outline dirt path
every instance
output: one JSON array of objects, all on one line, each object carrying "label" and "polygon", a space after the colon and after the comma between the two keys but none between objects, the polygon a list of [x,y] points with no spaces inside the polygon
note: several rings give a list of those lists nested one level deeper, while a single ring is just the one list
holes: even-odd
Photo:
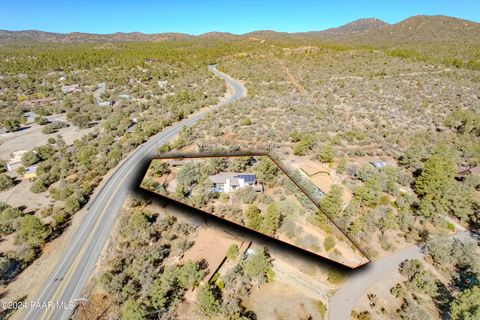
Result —
[{"label": "dirt path", "polygon": [[286,74],[287,78],[292,85],[296,88],[299,93],[303,95],[307,94],[307,93],[305,89],[298,81],[293,75],[290,71],[288,66],[286,62],[284,61],[279,61],[283,67]]}]

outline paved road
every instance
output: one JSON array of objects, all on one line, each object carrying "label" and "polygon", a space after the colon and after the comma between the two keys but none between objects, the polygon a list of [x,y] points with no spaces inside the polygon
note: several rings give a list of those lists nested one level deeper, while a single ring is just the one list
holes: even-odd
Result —
[{"label": "paved road", "polygon": [[[338,289],[330,299],[329,308],[329,320],[347,320],[351,319],[351,314],[356,302],[365,291],[390,272],[394,271],[405,259],[417,259],[423,257],[424,254],[419,246],[412,246],[370,263],[357,271]],[[476,239],[477,236],[469,232],[460,232],[452,236],[459,239],[464,239],[470,237]]]},{"label": "paved road", "polygon": [[231,94],[223,99],[220,103],[179,122],[167,128],[151,138],[128,157],[117,167],[115,172],[93,200],[88,212],[62,257],[55,267],[51,275],[32,301],[41,304],[45,304],[49,307],[33,308],[27,310],[25,319],[68,319],[72,312],[74,307],[82,296],[82,291],[98,259],[112,229],[126,196],[138,177],[138,167],[156,155],[156,148],[171,139],[180,131],[183,126],[190,126],[207,115],[211,111],[241,98],[246,94],[245,88],[239,83],[217,70],[214,66],[210,66],[209,70],[226,81],[227,85],[231,90]]}]

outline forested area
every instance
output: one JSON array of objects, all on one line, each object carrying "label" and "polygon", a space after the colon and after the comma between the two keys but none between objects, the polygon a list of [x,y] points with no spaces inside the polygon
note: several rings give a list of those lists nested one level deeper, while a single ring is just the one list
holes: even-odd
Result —
[{"label": "forested area", "polygon": [[[0,57],[0,122],[7,132],[23,131],[28,132],[29,126],[25,127],[28,112],[35,114],[34,122],[42,127],[40,135],[51,135],[47,144],[35,146],[21,157],[21,166],[12,174],[0,176],[1,189],[17,188],[16,184],[24,185],[23,176],[26,167],[36,166],[36,177],[32,178],[30,192],[49,198],[51,203],[31,213],[9,207],[2,211],[0,224],[4,225],[2,236],[13,235],[18,239],[13,249],[1,253],[2,263],[1,282],[8,282],[41,253],[44,243],[58,237],[69,224],[73,214],[84,206],[105,175],[133,150],[162,129],[200,109],[214,104],[225,92],[225,83],[208,72],[207,66],[219,57],[237,49],[221,42],[209,43],[171,43],[116,44],[106,45],[87,44],[46,46],[42,44],[0,48]],[[56,131],[69,126],[80,128],[93,128],[69,145]],[[48,121],[47,116],[61,115],[66,121]],[[12,155],[1,154],[4,166]],[[100,106],[99,101],[113,101],[111,106]],[[71,92],[64,88],[72,85],[76,88]],[[101,82],[105,88],[99,93]]]},{"label": "forested area", "polygon": [[[251,96],[208,117],[194,128],[195,143],[199,151],[217,150],[221,147],[226,150],[251,148],[252,140],[256,149],[269,151],[281,160],[295,162],[294,156],[312,159],[330,165],[342,178],[342,183],[323,199],[322,209],[372,258],[394,251],[396,247],[448,233],[455,228],[446,217],[452,217],[478,230],[479,203],[478,198],[478,175],[458,176],[459,168],[480,165],[478,97],[476,93],[479,88],[478,73],[463,69],[445,70],[443,64],[432,64],[406,57],[400,58],[367,49],[312,47],[270,50],[270,55],[262,51],[234,58],[226,58],[221,65],[225,71],[245,81]],[[378,170],[368,163],[358,165],[359,160],[374,157],[391,159],[391,164]],[[353,191],[353,198],[344,210],[341,206],[340,191],[343,187]],[[291,81],[292,75],[298,83]]]}]

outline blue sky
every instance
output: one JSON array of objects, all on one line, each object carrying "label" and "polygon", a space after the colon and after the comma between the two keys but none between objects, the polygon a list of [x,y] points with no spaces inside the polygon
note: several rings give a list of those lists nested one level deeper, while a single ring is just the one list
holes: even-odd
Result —
[{"label": "blue sky", "polygon": [[350,0],[318,1],[296,0],[285,1],[217,0],[190,1],[174,0],[166,1],[139,0],[133,1],[89,0],[79,1],[73,0],[47,1],[0,0],[0,29],[13,30],[21,30],[32,29],[56,32],[82,32],[103,33],[140,31],[145,33],[176,32],[199,34],[210,31],[223,31],[237,33],[268,29],[273,30],[291,32],[319,30],[338,26],[356,19],[367,17],[376,17],[392,24],[413,15],[422,14],[435,15],[439,14],[452,16],[480,22],[480,1],[476,0]]}]

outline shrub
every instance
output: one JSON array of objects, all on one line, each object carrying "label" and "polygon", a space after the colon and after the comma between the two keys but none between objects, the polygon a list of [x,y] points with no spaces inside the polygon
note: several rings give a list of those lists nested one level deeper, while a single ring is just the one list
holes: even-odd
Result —
[{"label": "shrub", "polygon": [[39,246],[43,245],[45,241],[50,234],[50,230],[42,223],[40,219],[35,216],[27,215],[21,219],[17,232],[17,239],[21,242],[25,242],[32,246]]},{"label": "shrub", "polygon": [[205,315],[211,316],[219,312],[220,306],[220,304],[216,296],[213,291],[213,288],[210,287],[206,285],[203,285],[198,292],[197,299],[198,302],[201,310]]},{"label": "shrub", "polygon": [[233,245],[230,245],[227,251],[226,256],[229,260],[233,260],[236,259],[239,253],[239,249],[237,245],[235,244],[231,244]]},{"label": "shrub", "polygon": [[35,164],[41,160],[41,159],[37,154],[37,153],[33,151],[29,151],[23,155],[21,160],[23,165],[26,166],[30,166]]},{"label": "shrub", "polygon": [[33,193],[39,193],[43,192],[47,190],[47,186],[45,184],[43,179],[38,179],[31,185],[30,190]]},{"label": "shrub", "polygon": [[327,252],[331,250],[335,245],[335,239],[331,236],[327,236],[324,241],[324,247]]},{"label": "shrub", "polygon": [[243,119],[241,123],[241,125],[248,126],[252,124],[252,120],[249,118],[247,117]]},{"label": "shrub", "polygon": [[319,154],[318,153],[318,158],[321,162],[325,163],[329,163],[333,161],[334,159],[334,153],[333,148],[329,145],[327,145],[323,147],[322,148]]},{"label": "shrub", "polygon": [[247,204],[252,204],[255,200],[257,197],[256,193],[253,189],[252,187],[248,186],[247,187],[241,188],[235,191],[234,193],[235,197],[239,199],[242,203]]},{"label": "shrub", "polygon": [[34,122],[40,125],[46,125],[50,122],[49,121],[46,117],[36,116],[34,120]]},{"label": "shrub", "polygon": [[331,269],[328,274],[327,280],[331,283],[334,284],[339,284],[344,281],[345,275],[345,274],[337,270]]},{"label": "shrub", "polygon": [[3,191],[8,189],[14,186],[15,183],[13,178],[5,174],[0,174],[0,191]]}]

